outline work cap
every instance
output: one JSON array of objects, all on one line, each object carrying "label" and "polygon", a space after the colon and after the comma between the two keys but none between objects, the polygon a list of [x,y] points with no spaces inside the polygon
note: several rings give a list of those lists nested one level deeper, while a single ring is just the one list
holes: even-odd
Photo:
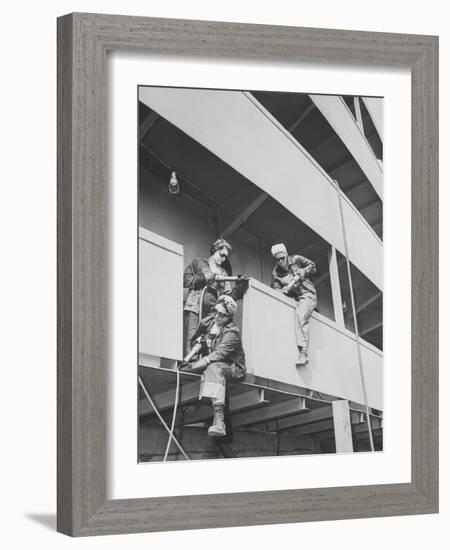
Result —
[{"label": "work cap", "polygon": [[227,295],[221,295],[218,300],[216,305],[220,305],[224,308],[228,315],[228,316],[233,317],[236,312],[237,308],[237,306],[236,302],[231,296]]},{"label": "work cap", "polygon": [[210,248],[210,253],[211,255],[215,253],[216,251],[222,249],[220,248],[226,247],[228,250],[230,255],[232,251],[232,249],[231,245],[223,238],[218,238],[217,240],[213,242]]},{"label": "work cap", "polygon": [[277,259],[280,257],[287,256],[287,250],[285,245],[281,243],[280,244],[276,244],[272,246],[271,251],[272,254],[275,259]]}]

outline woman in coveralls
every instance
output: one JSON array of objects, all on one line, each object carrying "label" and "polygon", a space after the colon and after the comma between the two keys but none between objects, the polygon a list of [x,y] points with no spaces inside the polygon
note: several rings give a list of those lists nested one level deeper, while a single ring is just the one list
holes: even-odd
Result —
[{"label": "woman in coveralls", "polygon": [[218,298],[213,312],[201,321],[192,338],[192,344],[200,338],[204,338],[206,354],[195,362],[184,367],[187,371],[202,373],[199,398],[211,398],[214,414],[214,420],[208,431],[208,435],[212,437],[222,437],[226,435],[226,430],[224,418],[224,412],[227,381],[231,379],[241,380],[245,375],[245,356],[242,345],[239,329],[233,321],[237,306],[236,302],[231,296],[223,295]]},{"label": "woman in coveralls", "polygon": [[184,307],[184,329],[185,355],[190,351],[192,337],[199,323],[200,318],[208,315],[212,312],[218,297],[222,294],[231,294],[232,290],[230,283],[223,279],[231,274],[231,267],[228,259],[232,249],[230,245],[225,239],[219,238],[211,245],[209,258],[196,258],[189,263],[184,272],[183,285],[188,291]]},{"label": "woman in coveralls", "polygon": [[316,274],[316,265],[309,259],[300,255],[288,255],[286,247],[282,242],[272,246],[271,252],[276,262],[276,264],[273,270],[271,287],[279,290],[284,294],[292,298],[297,302],[296,307],[296,339],[299,354],[295,364],[299,366],[305,365],[308,361],[309,335],[309,323],[310,317],[317,305],[317,297],[314,285],[310,277]]}]

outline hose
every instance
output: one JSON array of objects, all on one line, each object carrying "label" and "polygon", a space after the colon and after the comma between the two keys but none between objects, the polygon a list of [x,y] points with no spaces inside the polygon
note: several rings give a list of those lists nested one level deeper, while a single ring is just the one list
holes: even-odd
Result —
[{"label": "hose", "polygon": [[[147,399],[151,405],[159,419],[167,431],[171,433],[169,428],[157,409],[157,408],[150,396],[140,376],[139,377],[139,383]],[[185,452],[178,441],[172,432],[171,437],[180,451],[187,460],[191,460]]]},{"label": "hose", "polygon": [[202,290],[200,294],[199,303],[199,323],[203,317],[203,302],[205,293],[208,287],[208,285],[205,285]]},{"label": "hose", "polygon": [[179,368],[176,368],[176,384],[175,399],[171,427],[169,432],[169,436],[164,457],[163,462],[167,461],[167,458],[171,444],[172,438],[174,438],[173,432],[174,432],[176,417],[177,410],[179,397],[180,377],[180,372]]}]

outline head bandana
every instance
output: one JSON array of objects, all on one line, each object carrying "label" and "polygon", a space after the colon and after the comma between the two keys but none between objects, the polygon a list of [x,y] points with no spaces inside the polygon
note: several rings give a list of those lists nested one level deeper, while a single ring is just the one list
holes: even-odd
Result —
[{"label": "head bandana", "polygon": [[228,250],[230,255],[232,251],[232,247],[225,239],[221,238],[220,238],[213,242],[210,248],[210,253],[211,255],[215,253],[216,251],[222,249],[220,248],[226,247]]},{"label": "head bandana", "polygon": [[228,316],[233,317],[236,312],[237,308],[237,305],[235,301],[231,296],[225,295],[221,295],[217,301],[217,305],[221,305],[225,310],[226,311]]},{"label": "head bandana", "polygon": [[287,250],[285,245],[281,243],[280,244],[276,244],[272,246],[271,250],[272,256],[276,259],[280,257],[287,256]]}]

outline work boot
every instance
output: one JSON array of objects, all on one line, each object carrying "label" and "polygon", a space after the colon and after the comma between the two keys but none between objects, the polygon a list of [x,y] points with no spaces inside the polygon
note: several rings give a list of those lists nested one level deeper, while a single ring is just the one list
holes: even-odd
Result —
[{"label": "work boot", "polygon": [[214,418],[213,423],[208,430],[208,435],[211,437],[222,437],[226,435],[226,431],[224,419],[224,404],[216,404],[213,406],[214,412]]},{"label": "work boot", "polygon": [[296,366],[305,366],[308,361],[308,356],[307,352],[303,350],[299,350],[299,354],[297,359],[296,362]]}]

